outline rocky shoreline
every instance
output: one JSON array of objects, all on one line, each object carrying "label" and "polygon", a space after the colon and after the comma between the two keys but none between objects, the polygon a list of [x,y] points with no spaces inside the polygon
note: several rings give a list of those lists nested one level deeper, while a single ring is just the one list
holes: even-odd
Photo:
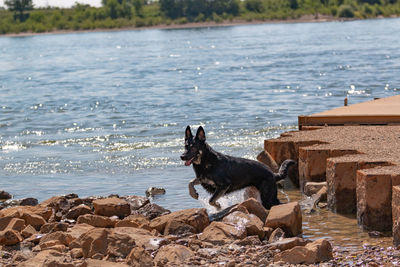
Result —
[{"label": "rocky shoreline", "polygon": [[268,211],[255,199],[251,198],[213,215],[207,214],[206,209],[196,208],[171,212],[151,202],[149,198],[140,196],[117,196],[79,198],[75,193],[63,196],[55,196],[38,204],[32,200],[24,202],[13,201],[18,205],[0,209],[0,266],[199,266],[297,266],[301,264],[309,266],[393,266],[400,264],[400,251],[392,247],[384,247],[364,245],[361,251],[353,251],[334,246],[325,239],[306,240],[301,237],[302,217],[300,207],[296,201],[273,207]]}]

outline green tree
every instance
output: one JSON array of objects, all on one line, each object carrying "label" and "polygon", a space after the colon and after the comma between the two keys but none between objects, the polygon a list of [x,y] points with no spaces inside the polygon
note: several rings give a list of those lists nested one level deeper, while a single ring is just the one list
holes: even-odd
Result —
[{"label": "green tree", "polygon": [[3,3],[5,3],[9,10],[14,12],[14,17],[15,21],[18,17],[20,21],[24,21],[27,19],[28,15],[23,12],[30,10],[31,10],[33,9],[33,5],[32,0],[7,0]]}]

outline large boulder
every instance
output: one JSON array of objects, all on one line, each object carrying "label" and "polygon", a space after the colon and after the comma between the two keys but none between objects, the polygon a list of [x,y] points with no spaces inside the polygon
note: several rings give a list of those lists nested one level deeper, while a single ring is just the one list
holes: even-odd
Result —
[{"label": "large boulder", "polygon": [[184,232],[200,233],[209,223],[208,215],[205,209],[192,208],[192,209],[181,210],[165,215],[158,217],[154,219],[150,222],[150,227],[157,230],[159,232],[165,234],[180,234]]},{"label": "large boulder", "polygon": [[266,221],[265,226],[273,228],[281,228],[284,230],[288,237],[296,236],[302,233],[302,216],[300,206],[297,202],[290,202],[290,203],[273,206],[270,211]]},{"label": "large boulder", "polygon": [[16,206],[1,210],[0,211],[0,217],[4,217],[9,216],[11,217],[22,218],[23,214],[27,213],[30,214],[35,214],[41,216],[45,221],[49,220],[53,213],[53,212],[52,208],[45,206],[38,205],[36,206]]},{"label": "large boulder", "polygon": [[268,212],[261,203],[254,198],[250,198],[241,203],[235,208],[238,210],[242,209],[240,208],[245,208],[248,212],[255,215],[264,223],[268,215]]},{"label": "large boulder", "polygon": [[188,248],[184,246],[175,244],[170,244],[159,249],[154,259],[156,266],[164,266],[168,265],[179,266],[183,266],[189,258],[193,257],[195,253]]},{"label": "large boulder", "polygon": [[39,243],[40,244],[46,243],[46,242],[54,240],[63,245],[67,246],[72,242],[73,238],[71,235],[65,232],[57,231],[59,232],[55,232],[48,234],[44,235],[41,239]]},{"label": "large boulder", "polygon": [[22,219],[24,220],[26,225],[30,225],[34,227],[36,230],[40,230],[40,229],[46,222],[46,220],[41,216],[37,214],[33,213],[23,213],[22,215]]},{"label": "large boulder", "polygon": [[246,227],[238,227],[235,225],[229,224],[222,222],[218,222],[214,221],[208,226],[204,230],[199,236],[200,240],[208,242],[215,244],[220,245],[231,243],[236,240],[245,238],[247,236]]},{"label": "large boulder", "polygon": [[131,251],[127,257],[126,260],[129,265],[129,266],[136,267],[153,267],[153,258],[152,258],[150,253],[143,248],[141,247],[135,246]]},{"label": "large boulder", "polygon": [[131,214],[130,204],[125,200],[119,198],[113,197],[111,198],[99,199],[92,201],[94,209],[96,215],[108,216],[109,217],[113,216],[117,216],[121,218],[125,217]]},{"label": "large boulder", "polygon": [[265,233],[263,228],[264,224],[256,215],[252,214],[247,214],[237,211],[236,211],[223,218],[223,222],[238,226],[239,227],[244,227],[246,230],[248,236],[256,235],[261,239],[259,240],[263,240]]},{"label": "large boulder", "polygon": [[279,169],[279,165],[276,162],[268,152],[264,150],[265,151],[260,152],[257,157],[257,160],[269,167],[274,173],[277,173]]},{"label": "large boulder", "polygon": [[76,224],[72,227],[67,229],[67,233],[68,233],[74,238],[72,239],[77,239],[83,235],[84,233],[88,232],[96,227],[83,223],[80,224]]},{"label": "large boulder", "polygon": [[317,263],[331,260],[333,258],[332,251],[332,247],[328,240],[320,239],[315,241],[304,246],[297,246],[279,253],[274,256],[274,261],[277,262],[281,261],[292,264],[313,264]]},{"label": "large boulder", "polygon": [[0,245],[14,245],[20,243],[23,239],[20,233],[14,230],[10,229],[5,229],[7,230],[0,231]]},{"label": "large boulder", "polygon": [[15,230],[19,232],[22,231],[23,228],[25,228],[25,220],[8,216],[6,217],[0,218],[0,231],[2,231],[6,229],[10,229]]},{"label": "large boulder", "polygon": [[71,219],[76,220],[79,216],[87,214],[92,214],[92,212],[91,208],[84,204],[80,204],[82,205],[79,205],[70,209],[65,216],[67,219]]}]

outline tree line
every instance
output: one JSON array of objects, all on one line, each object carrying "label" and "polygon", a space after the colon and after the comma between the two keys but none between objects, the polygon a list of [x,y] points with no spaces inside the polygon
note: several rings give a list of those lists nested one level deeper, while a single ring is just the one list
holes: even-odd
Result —
[{"label": "tree line", "polygon": [[58,30],[87,30],[100,28],[105,29],[109,28],[138,27],[160,25],[182,24],[190,22],[219,22],[236,20],[241,21],[261,21],[279,19],[296,19],[306,15],[311,15],[317,18],[322,15],[340,18],[372,18],[380,16],[400,16],[400,0],[102,0],[102,7],[96,8],[88,5],[78,4],[69,9],[53,8],[35,8],[30,0],[5,0],[7,8],[0,10],[0,34],[26,32],[42,32]]}]

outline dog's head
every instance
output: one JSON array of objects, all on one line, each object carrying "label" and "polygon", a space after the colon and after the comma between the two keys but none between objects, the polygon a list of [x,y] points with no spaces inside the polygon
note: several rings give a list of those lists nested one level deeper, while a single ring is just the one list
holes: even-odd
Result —
[{"label": "dog's head", "polygon": [[193,163],[193,164],[200,165],[202,156],[205,146],[205,141],[206,139],[204,130],[202,126],[201,125],[198,129],[195,137],[193,137],[190,126],[187,126],[186,130],[185,131],[185,151],[181,156],[181,160],[185,161],[185,165],[188,166]]}]

